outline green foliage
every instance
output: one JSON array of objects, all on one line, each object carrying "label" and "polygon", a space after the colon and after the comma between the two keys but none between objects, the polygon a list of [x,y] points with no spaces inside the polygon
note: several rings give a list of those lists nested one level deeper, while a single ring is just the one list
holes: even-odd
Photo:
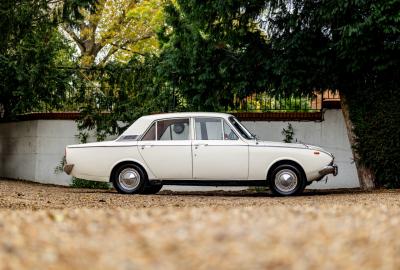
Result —
[{"label": "green foliage", "polygon": [[[71,71],[67,69],[60,69],[59,65],[65,60],[65,55],[71,56],[71,49],[65,44],[64,39],[57,30],[58,21],[64,14],[59,9],[57,4],[50,4],[45,0],[32,1],[28,0],[6,0],[0,2],[0,31],[2,35],[0,42],[0,110],[3,118],[13,118],[16,114],[33,111],[44,111],[62,108],[62,101],[65,97],[71,81]],[[89,1],[72,1],[66,0],[65,4],[71,8],[76,9]],[[71,15],[71,21],[77,15]]]},{"label": "green foliage", "polygon": [[267,89],[266,67],[265,63],[268,58],[268,46],[262,33],[254,21],[263,10],[264,1],[253,1],[245,6],[244,1],[231,0],[210,1],[180,0],[176,5],[171,4],[166,7],[166,24],[160,35],[160,39],[162,52],[160,69],[165,80],[171,83],[172,87],[177,88],[181,94],[188,102],[189,110],[226,110],[227,106],[232,104],[234,95],[242,98],[256,91],[261,92]]},{"label": "green foliage", "polygon": [[47,9],[45,1],[39,1],[35,4],[30,5],[30,1],[22,1],[13,7],[5,6],[11,2],[2,2],[1,8],[5,15],[0,26],[0,31],[7,34],[2,39],[0,45],[0,100],[6,118],[13,114],[38,109],[42,109],[47,105],[51,105],[56,107],[65,90],[65,86],[60,81],[69,76],[61,71],[54,73],[54,61],[55,55],[62,45],[60,38],[48,18],[39,18],[44,15],[41,9]]},{"label": "green foliage", "polygon": [[283,142],[288,143],[292,143],[292,142],[294,138],[294,130],[291,124],[292,123],[288,123],[287,129],[283,128],[281,133],[284,137]]},{"label": "green foliage", "polygon": [[83,179],[73,177],[71,187],[77,188],[81,188],[100,189],[110,189],[112,188],[110,183],[108,182],[103,182],[91,181]]},{"label": "green foliage", "polygon": [[57,166],[54,169],[54,173],[56,174],[60,174],[64,172],[63,168],[66,163],[66,159],[65,155],[64,155]]},{"label": "green foliage", "polygon": [[400,99],[400,91],[397,76],[393,76],[390,81],[382,83],[382,85],[375,85],[374,90],[367,95],[365,94],[365,90],[358,89],[347,94],[347,98],[349,105],[352,120],[354,124],[354,130],[358,137],[355,148],[362,158],[362,162],[367,166],[373,169],[376,175],[377,184],[388,187],[395,188],[400,187],[400,178],[399,174],[400,168],[399,161],[400,163],[400,133],[399,129],[400,125],[400,111],[398,103]]}]

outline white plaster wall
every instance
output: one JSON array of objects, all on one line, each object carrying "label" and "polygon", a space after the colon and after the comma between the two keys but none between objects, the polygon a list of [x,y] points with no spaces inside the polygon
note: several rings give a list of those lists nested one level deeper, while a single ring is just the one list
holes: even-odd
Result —
[{"label": "white plaster wall", "polygon": [[37,120],[33,121],[25,121],[0,124],[0,177],[8,177],[8,178],[29,180],[44,183],[48,183],[64,185],[69,185],[71,181],[71,177],[63,173],[56,174],[54,171],[56,167],[60,162],[64,154],[65,145],[77,143],[78,141],[75,137],[77,130],[75,122],[66,120]]},{"label": "white plaster wall", "polygon": [[35,179],[43,183],[52,183],[64,185],[69,185],[71,182],[71,177],[62,172],[57,174],[53,171],[61,161],[64,155],[66,145],[79,143],[79,140],[74,136],[79,133],[75,122],[70,120],[39,120],[37,126],[37,142],[36,146],[37,152],[36,164]]},{"label": "white plaster wall", "polygon": [[[76,124],[73,120],[37,120],[6,123],[0,123],[0,177],[29,180],[44,183],[49,183],[63,185],[70,185],[71,177],[63,173],[55,174],[54,169],[60,162],[64,154],[65,145],[78,143],[76,136],[78,132]],[[334,154],[339,168],[339,175],[335,177],[329,177],[328,182],[313,183],[309,188],[350,188],[359,186],[355,167],[352,161],[352,155],[341,110],[327,110],[324,116],[325,120],[321,122],[291,122],[295,133],[294,137],[299,141],[323,147]],[[243,122],[244,125],[263,140],[283,141],[282,129],[287,127],[288,122],[276,122],[258,121],[256,122]],[[205,187],[182,187],[174,186],[166,189],[181,190],[205,190]],[[218,189],[210,187],[206,190]]]},{"label": "white plaster wall", "polygon": [[37,121],[32,121],[30,122],[20,122],[4,123],[0,124],[0,176],[6,176],[12,178],[35,179],[36,158],[37,154],[36,147],[36,138],[37,140],[36,131]]}]

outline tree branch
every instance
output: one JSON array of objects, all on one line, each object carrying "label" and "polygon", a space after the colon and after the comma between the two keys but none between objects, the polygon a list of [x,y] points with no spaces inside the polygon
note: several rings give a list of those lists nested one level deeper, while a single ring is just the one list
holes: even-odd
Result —
[{"label": "tree branch", "polygon": [[120,49],[122,49],[130,42],[126,41],[125,42],[119,45],[113,43],[109,45],[111,45],[113,46],[108,52],[106,56],[99,62],[100,65],[104,65],[112,55],[113,55]]},{"label": "tree branch", "polygon": [[73,30],[69,28],[69,26],[65,25],[61,25],[61,27],[75,42],[78,46],[82,54],[85,50],[85,48],[82,40],[77,36]]},{"label": "tree branch", "polygon": [[144,36],[129,40],[126,41],[121,44],[111,43],[110,45],[114,46],[109,50],[107,54],[99,63],[100,65],[104,65],[112,55],[113,55],[120,49],[132,52],[137,54],[141,54],[137,52],[134,52],[126,47],[126,45],[131,44],[137,43],[137,42],[148,39],[154,36],[154,33],[149,33],[145,35]]},{"label": "tree branch", "polygon": [[[102,4],[98,4],[96,7],[96,13],[97,13],[99,18],[102,18],[106,1],[105,0],[100,3]],[[95,32],[97,31],[98,25],[100,21],[100,19],[97,19],[94,23],[94,21],[91,22],[93,31],[93,40],[95,37]]]}]

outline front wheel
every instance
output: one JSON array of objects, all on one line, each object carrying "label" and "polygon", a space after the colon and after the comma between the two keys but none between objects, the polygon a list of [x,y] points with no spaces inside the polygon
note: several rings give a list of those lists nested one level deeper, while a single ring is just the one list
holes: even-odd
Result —
[{"label": "front wheel", "polygon": [[274,169],[269,180],[270,187],[272,192],[276,195],[283,196],[287,196],[299,194],[303,191],[306,185],[306,181],[298,168],[292,165],[281,165]]},{"label": "front wheel", "polygon": [[112,182],[114,187],[119,193],[128,194],[138,194],[143,192],[146,182],[146,177],[141,168],[133,164],[124,164],[117,168],[113,176]]}]

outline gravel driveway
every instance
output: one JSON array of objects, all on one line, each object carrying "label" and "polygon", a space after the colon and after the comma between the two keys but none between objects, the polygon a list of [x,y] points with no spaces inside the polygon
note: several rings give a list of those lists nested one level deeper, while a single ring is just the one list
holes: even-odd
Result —
[{"label": "gravel driveway", "polygon": [[304,196],[285,198],[273,197],[267,193],[258,193],[247,191],[223,192],[163,192],[158,195],[137,196],[121,195],[111,191],[65,188],[16,181],[0,180],[0,269],[199,269],[400,269],[400,190],[382,190],[366,193],[355,191],[327,191],[309,192]]}]

